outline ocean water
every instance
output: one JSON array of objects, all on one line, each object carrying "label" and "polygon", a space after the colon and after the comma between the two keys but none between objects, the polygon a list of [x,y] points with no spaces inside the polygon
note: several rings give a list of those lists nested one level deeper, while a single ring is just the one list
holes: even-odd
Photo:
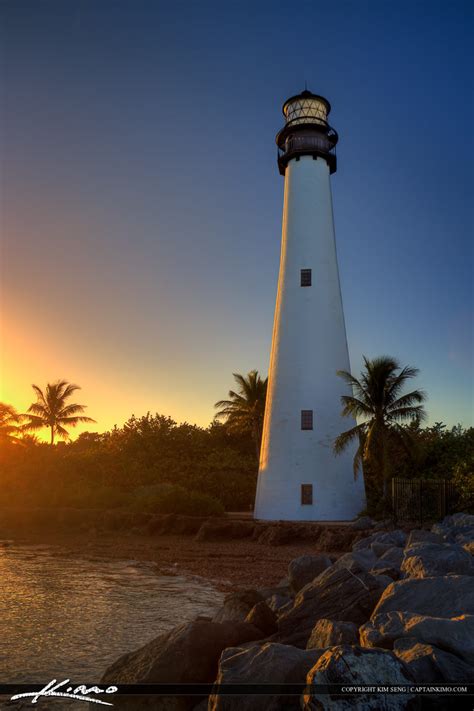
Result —
[{"label": "ocean water", "polygon": [[[54,678],[58,680],[69,678],[74,684],[97,683],[107,666],[122,654],[135,649],[178,624],[192,620],[197,614],[212,614],[222,602],[223,594],[206,581],[196,577],[157,575],[155,564],[130,560],[106,560],[95,558],[72,558],[46,546],[25,546],[0,542],[0,683],[18,683],[47,682]],[[33,708],[45,707],[39,701]]]}]

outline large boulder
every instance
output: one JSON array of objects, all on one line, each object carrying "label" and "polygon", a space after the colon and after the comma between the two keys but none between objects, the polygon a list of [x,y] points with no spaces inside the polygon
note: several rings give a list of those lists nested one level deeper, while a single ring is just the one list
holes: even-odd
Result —
[{"label": "large boulder", "polygon": [[277,618],[275,612],[267,605],[266,601],[262,600],[253,607],[248,614],[245,620],[247,623],[251,624],[259,629],[267,636],[274,634],[277,630]]},{"label": "large boulder", "polygon": [[446,516],[441,523],[437,523],[433,525],[431,530],[443,538],[446,542],[463,542],[474,539],[474,516],[466,513],[457,513],[450,516]]},{"label": "large boulder", "polygon": [[394,611],[414,612],[421,615],[450,618],[465,614],[474,615],[474,576],[445,576],[430,578],[411,578],[393,582],[383,592],[371,616],[372,621],[379,614]]},{"label": "large boulder", "polygon": [[403,561],[404,555],[403,549],[396,546],[392,546],[385,552],[381,555],[379,559],[378,564],[387,565],[396,568],[400,569]]},{"label": "large boulder", "polygon": [[474,665],[474,615],[463,615],[452,618],[445,618],[425,616],[414,613],[393,611],[391,612],[378,614],[369,622],[360,627],[360,642],[363,647],[378,647],[392,649],[396,639],[411,637],[422,643],[433,645],[452,653]]},{"label": "large boulder", "polygon": [[474,667],[453,654],[438,648],[433,645],[420,642],[411,637],[396,640],[394,646],[394,652],[405,664],[415,679],[417,683],[422,684],[441,683],[445,682],[452,683],[474,683]]},{"label": "large boulder", "polygon": [[314,626],[306,646],[307,649],[321,649],[344,644],[359,644],[359,634],[358,627],[353,622],[337,621],[326,619],[319,619]]},{"label": "large boulder", "polygon": [[300,591],[303,587],[314,580],[317,576],[331,565],[331,559],[324,553],[319,555],[304,555],[292,560],[289,564],[288,569],[288,577],[291,589],[296,593]]},{"label": "large boulder", "polygon": [[343,567],[339,568],[333,565],[318,576],[314,581],[303,588],[296,597],[292,608],[279,617],[279,630],[280,640],[298,646],[306,646],[312,630],[318,619],[323,618],[334,620],[348,621],[360,625],[368,619],[384,588],[384,584],[375,577],[361,570],[355,573]]},{"label": "large boulder", "polygon": [[270,608],[277,614],[281,614],[285,610],[291,608],[293,604],[293,598],[289,596],[277,593],[275,593],[270,598],[266,598],[266,602]]},{"label": "large boulder", "polygon": [[368,571],[377,563],[377,557],[373,551],[369,548],[346,553],[339,558],[334,564],[334,568],[345,568],[354,572],[361,571],[359,570]]},{"label": "large boulder", "polygon": [[[246,684],[287,683],[304,684],[307,673],[314,665],[324,650],[303,650],[290,646],[274,643],[266,643],[262,645],[248,645],[241,647],[226,649],[222,654],[219,664],[217,683],[224,684]],[[300,711],[300,697],[244,694],[238,696],[214,695],[209,698],[209,711],[275,711]]]},{"label": "large boulder", "polygon": [[254,606],[263,600],[260,594],[255,590],[244,590],[226,595],[223,605],[214,616],[213,622],[239,621],[244,621],[251,610]]},{"label": "large boulder", "polygon": [[409,533],[407,541],[406,547],[410,547],[412,544],[422,542],[437,543],[441,543],[445,540],[439,534],[423,529],[414,529]]},{"label": "large boulder", "polygon": [[463,575],[474,575],[474,568],[472,557],[459,544],[419,542],[405,548],[404,558],[401,566],[401,570],[405,577],[422,578],[441,576],[452,574]]},{"label": "large boulder", "polygon": [[[217,623],[198,619],[192,622],[180,625],[169,632],[161,635],[137,650],[125,654],[108,667],[101,680],[104,683],[132,684],[137,683],[212,683],[217,675],[219,655],[225,649],[261,638],[262,632],[249,624],[229,622]],[[154,697],[153,709],[162,710],[170,708],[189,709],[196,704],[196,699],[180,697],[178,706],[167,697]],[[146,709],[147,697],[139,698],[133,704],[128,697],[122,697],[118,699],[114,698],[114,708]]]},{"label": "large boulder", "polygon": [[[364,685],[408,685],[413,683],[413,678],[403,662],[391,651],[379,649],[368,649],[357,646],[342,645],[331,648],[324,653],[307,675],[307,684],[320,685],[349,685],[353,686]],[[304,693],[303,711],[348,711],[352,709],[360,709],[364,711],[400,711],[408,708],[413,697],[407,694],[395,695],[383,694],[327,695],[316,693]]]},{"label": "large boulder", "polygon": [[388,532],[380,531],[381,532],[376,532],[369,536],[356,541],[352,547],[354,551],[370,547],[376,542],[379,544],[386,544],[386,545],[403,547],[405,545],[407,537],[406,533],[400,529]]}]

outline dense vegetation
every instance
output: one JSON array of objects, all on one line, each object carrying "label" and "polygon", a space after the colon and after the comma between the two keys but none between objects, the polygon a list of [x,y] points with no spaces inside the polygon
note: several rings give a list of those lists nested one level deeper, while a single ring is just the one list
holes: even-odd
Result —
[{"label": "dense vegetation", "polygon": [[[116,508],[138,511],[208,515],[219,514],[226,510],[248,510],[253,506],[257,471],[255,432],[261,433],[266,385],[253,371],[246,376],[234,376],[240,388],[229,393],[230,400],[217,403],[220,413],[227,408],[223,423],[215,421],[207,428],[178,423],[163,415],[133,416],[122,426],[105,433],[83,433],[76,439],[46,445],[29,434],[32,413],[18,414],[11,406],[0,404],[0,507],[70,507],[103,509]],[[401,395],[400,388],[411,374],[413,369],[400,369],[397,362],[366,361],[367,369],[359,381],[360,389],[354,388],[354,396],[344,396],[343,403],[347,414],[359,414],[356,434],[342,433],[339,443],[341,450],[352,438],[361,444],[354,464],[362,469],[369,501],[369,512],[379,514],[383,491],[393,475],[404,478],[452,479],[459,494],[458,508],[474,512],[474,428],[464,429],[459,425],[450,429],[439,422],[430,427],[421,427],[421,395]],[[82,409],[70,412],[67,397],[59,398],[56,415],[63,418],[61,427],[74,426],[73,419],[82,416]],[[54,391],[43,392],[45,408],[53,403]],[[408,425],[403,423],[405,412],[400,408],[413,408]],[[53,415],[45,413],[44,426],[51,428]],[[68,384],[61,381],[61,393],[67,392]],[[376,430],[371,442],[369,435],[375,424]],[[385,380],[385,388],[380,389],[380,377]],[[364,413],[354,413],[354,408],[365,409]]]},{"label": "dense vegetation", "polygon": [[227,509],[248,509],[253,502],[256,478],[256,465],[252,440],[247,436],[229,432],[224,425],[214,424],[204,429],[186,423],[179,425],[169,417],[148,414],[140,418],[132,417],[124,426],[103,434],[83,433],[74,441],[53,446],[26,441],[25,446],[7,445],[0,447],[0,506],[62,506],[94,508],[122,507],[149,511],[212,514]]}]

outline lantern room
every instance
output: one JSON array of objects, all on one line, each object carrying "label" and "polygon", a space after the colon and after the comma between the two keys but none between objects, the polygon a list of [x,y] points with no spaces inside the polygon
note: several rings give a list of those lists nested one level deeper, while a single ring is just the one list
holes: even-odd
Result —
[{"label": "lantern room", "polygon": [[278,147],[278,162],[280,174],[284,175],[288,162],[294,157],[297,161],[301,155],[311,155],[315,159],[319,157],[324,158],[329,165],[330,173],[335,173],[337,165],[335,149],[338,139],[337,133],[328,123],[328,117],[331,107],[328,101],[323,97],[306,90],[301,93],[288,99],[283,105],[282,109],[286,122],[284,127],[277,135],[276,140]]}]

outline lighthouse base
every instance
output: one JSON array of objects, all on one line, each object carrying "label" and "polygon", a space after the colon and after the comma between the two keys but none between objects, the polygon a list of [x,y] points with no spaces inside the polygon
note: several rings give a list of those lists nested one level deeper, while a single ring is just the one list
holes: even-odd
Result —
[{"label": "lighthouse base", "polygon": [[337,457],[326,449],[320,456],[319,466],[314,468],[294,466],[286,470],[276,466],[260,467],[254,516],[255,520],[312,522],[345,521],[353,521],[366,506],[365,490],[362,471],[354,481],[353,468],[353,452],[345,452]]}]

